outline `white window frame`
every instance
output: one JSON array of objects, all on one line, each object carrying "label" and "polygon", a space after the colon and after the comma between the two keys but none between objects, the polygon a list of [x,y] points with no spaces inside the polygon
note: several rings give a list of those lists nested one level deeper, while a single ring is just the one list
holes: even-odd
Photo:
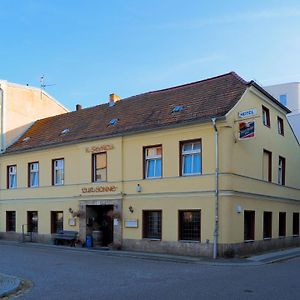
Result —
[{"label": "white window frame", "polygon": [[[17,188],[17,165],[10,165],[12,166],[8,166],[8,188],[11,189]],[[12,180],[13,177],[15,177],[15,180]],[[13,182],[15,182],[15,185],[12,185]]]},{"label": "white window frame", "polygon": [[[64,159],[54,159],[53,162],[53,185],[57,186],[64,185]],[[57,182],[57,173],[58,171],[62,171],[61,182]],[[61,166],[57,163],[60,162],[62,162],[62,164]]]},{"label": "white window frame", "polygon": [[[147,179],[158,178],[162,178],[162,146],[161,145],[159,146],[153,146],[145,147],[145,178]],[[161,154],[151,155],[147,155],[147,150],[152,149],[158,149],[160,148],[161,150]],[[148,176],[148,172],[150,163],[150,161],[154,161],[154,176]],[[161,162],[161,174],[158,176],[156,176],[156,165],[158,160],[160,160]],[[156,152],[157,154],[157,151]]]},{"label": "white window frame", "polygon": [[283,185],[283,175],[284,175],[286,174],[283,174],[284,168],[284,160],[286,160],[282,157],[279,157],[278,166],[278,183],[279,185]]},{"label": "white window frame", "polygon": [[[29,187],[38,187],[39,185],[39,162],[31,162],[33,163],[29,163]],[[33,180],[33,174],[37,174],[37,184],[35,185],[31,183],[33,183],[32,178]],[[32,168],[36,166],[38,168]]]},{"label": "white window frame", "polygon": [[[201,175],[202,173],[202,142],[200,138],[199,140],[195,141],[190,141],[192,142],[187,141],[183,141],[181,144],[181,174],[182,176],[186,176]],[[194,173],[186,173],[184,172],[185,162],[185,156],[190,155],[192,155],[192,161],[191,170],[193,170],[194,164],[194,155],[196,154],[200,154],[200,172]],[[190,144],[192,144],[192,150],[184,150],[184,146]],[[200,148],[198,149],[194,149],[194,145],[198,143],[200,143]]]}]

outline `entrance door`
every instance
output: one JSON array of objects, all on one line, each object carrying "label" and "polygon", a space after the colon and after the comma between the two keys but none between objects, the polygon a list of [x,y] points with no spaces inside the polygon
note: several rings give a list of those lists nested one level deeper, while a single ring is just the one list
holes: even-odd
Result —
[{"label": "entrance door", "polygon": [[86,235],[92,235],[94,240],[94,246],[108,246],[113,243],[113,220],[112,215],[113,209],[113,205],[88,205],[86,208]]}]

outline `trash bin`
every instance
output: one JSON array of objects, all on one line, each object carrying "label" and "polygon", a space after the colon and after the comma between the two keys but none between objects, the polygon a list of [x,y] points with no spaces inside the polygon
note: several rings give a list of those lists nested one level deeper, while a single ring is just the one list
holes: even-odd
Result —
[{"label": "trash bin", "polygon": [[91,248],[93,245],[93,239],[91,235],[87,235],[86,238],[86,246],[87,248]]}]

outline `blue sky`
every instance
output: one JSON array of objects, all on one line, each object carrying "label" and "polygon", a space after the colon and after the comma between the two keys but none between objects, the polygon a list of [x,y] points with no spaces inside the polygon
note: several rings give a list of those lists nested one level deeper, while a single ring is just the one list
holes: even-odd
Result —
[{"label": "blue sky", "polygon": [[300,1],[256,1],[214,1],[138,0],[115,1],[41,0],[0,0],[0,25],[1,31],[0,54],[0,78],[19,83],[39,86],[39,78],[44,73],[47,84],[54,84],[45,90],[73,111],[77,102],[86,107],[106,102],[110,93],[115,92],[123,98],[140,93],[203,79],[233,70],[246,79],[254,79],[263,85],[300,80]]}]

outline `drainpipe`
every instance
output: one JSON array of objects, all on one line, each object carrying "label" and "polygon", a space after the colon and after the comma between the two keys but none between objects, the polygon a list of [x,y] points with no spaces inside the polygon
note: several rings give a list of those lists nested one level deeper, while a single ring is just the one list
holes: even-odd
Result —
[{"label": "drainpipe", "polygon": [[0,154],[3,150],[4,152],[4,127],[3,129],[4,123],[4,115],[3,98],[3,90],[0,84],[0,111],[1,109],[0,118],[0,135],[1,143]]},{"label": "drainpipe", "polygon": [[213,258],[216,259],[218,254],[218,245],[219,225],[219,157],[218,152],[219,152],[218,148],[219,148],[218,142],[219,144],[218,137],[218,130],[216,124],[216,118],[211,118],[212,122],[215,133],[215,162],[216,160],[215,166],[216,164],[215,173],[215,187],[216,185],[215,192],[215,219],[214,230],[213,251]]}]

